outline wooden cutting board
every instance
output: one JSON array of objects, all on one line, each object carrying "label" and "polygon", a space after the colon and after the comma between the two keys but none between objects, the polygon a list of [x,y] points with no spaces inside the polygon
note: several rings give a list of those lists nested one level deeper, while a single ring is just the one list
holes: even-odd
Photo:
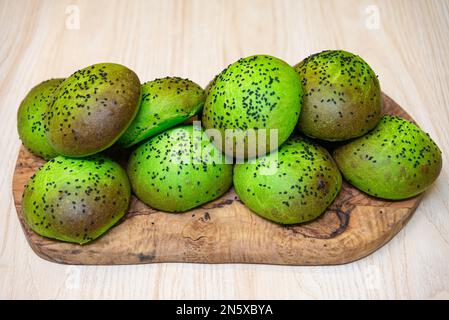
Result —
[{"label": "wooden cutting board", "polygon": [[[13,181],[13,194],[18,216],[28,242],[33,250],[42,258],[59,263],[95,265],[114,264],[134,264],[164,262],[223,263],[255,263],[297,265],[323,265],[347,263],[367,256],[390,240],[408,221],[421,200],[422,195],[403,201],[385,201],[367,195],[344,183],[342,191],[327,211],[319,218],[311,222],[292,226],[282,226],[259,217],[244,206],[232,189],[219,199],[188,212],[180,214],[165,213],[152,209],[133,197],[128,214],[114,227],[103,236],[88,245],[80,245],[61,242],[42,237],[33,232],[25,223],[22,211],[21,202],[24,185],[37,169],[44,164],[43,160],[32,155],[22,146],[18,156]],[[383,94],[384,112],[411,119],[402,108],[387,96]]]}]

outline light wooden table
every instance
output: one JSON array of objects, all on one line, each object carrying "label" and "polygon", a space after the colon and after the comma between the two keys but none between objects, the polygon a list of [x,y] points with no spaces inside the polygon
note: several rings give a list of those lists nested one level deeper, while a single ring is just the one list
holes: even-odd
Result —
[{"label": "light wooden table", "polygon": [[[208,1],[44,1],[0,0],[0,298],[127,298],[226,298],[230,299],[255,298],[267,299],[290,298],[302,299],[335,298],[449,298],[449,53],[449,1],[314,1]],[[16,110],[22,98],[33,85],[47,78],[67,76],[77,69],[97,62],[110,61],[124,64],[135,70],[143,81],[167,75],[186,77],[204,85],[224,67],[240,57],[258,53],[272,54],[294,65],[309,54],[328,48],[340,48],[359,54],[368,61],[379,76],[383,90],[404,107],[433,138],[443,150],[443,171],[436,184],[430,189],[410,222],[391,242],[369,257],[348,265],[324,267],[302,267],[259,265],[226,265],[164,264],[125,266],[70,266],[54,264],[38,258],[29,247],[19,225],[11,194],[12,174],[20,142],[16,132]]]}]

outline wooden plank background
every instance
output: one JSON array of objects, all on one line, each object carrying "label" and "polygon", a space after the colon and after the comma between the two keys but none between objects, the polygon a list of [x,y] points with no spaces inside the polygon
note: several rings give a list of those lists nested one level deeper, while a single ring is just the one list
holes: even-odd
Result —
[{"label": "wooden plank background", "polygon": [[[290,298],[303,299],[336,298],[449,298],[449,168],[449,0],[364,1],[350,0],[322,1],[208,0],[186,1],[72,1],[0,0],[0,298],[145,298],[224,298],[233,299],[254,298],[267,299]],[[304,267],[252,265],[155,264],[151,265],[96,267],[59,265],[41,260],[30,249],[20,228],[13,203],[11,188],[13,168],[20,143],[16,131],[16,110],[22,98],[33,85],[47,78],[67,76],[77,69],[97,62],[108,61],[122,63],[135,70],[143,81],[167,75],[187,76],[203,86],[224,67],[240,57],[258,53],[272,54],[294,64],[309,54],[328,48],[344,49],[362,55],[379,75],[383,90],[405,108],[436,141],[443,150],[443,171],[437,182],[427,193],[411,221],[391,242],[369,257],[349,265],[326,267]]]}]

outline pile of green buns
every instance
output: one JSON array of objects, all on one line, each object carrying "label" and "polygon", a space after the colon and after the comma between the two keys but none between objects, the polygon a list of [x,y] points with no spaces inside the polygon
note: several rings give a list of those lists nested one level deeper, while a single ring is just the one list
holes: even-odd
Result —
[{"label": "pile of green buns", "polygon": [[[399,117],[383,114],[381,90],[377,76],[366,62],[354,54],[337,49],[311,55],[293,67],[278,58],[266,55],[257,55],[240,59],[226,68],[209,83],[205,90],[191,80],[174,77],[158,79],[141,84],[137,74],[120,64],[99,63],[77,71],[67,78],[44,81],[31,89],[20,105],[18,112],[18,132],[24,146],[34,154],[48,160],[29,180],[23,194],[22,207],[26,222],[38,234],[59,240],[84,244],[102,235],[126,214],[132,192],[147,205],[165,212],[184,212],[220,197],[233,185],[237,194],[246,206],[262,217],[281,224],[295,224],[312,220],[320,216],[339,194],[342,186],[342,176],[355,187],[372,196],[395,200],[412,197],[426,190],[439,175],[442,165],[441,152],[431,138],[414,124]],[[126,171],[114,159],[114,153],[130,151]],[[195,116],[201,118],[201,125],[187,121]]]}]

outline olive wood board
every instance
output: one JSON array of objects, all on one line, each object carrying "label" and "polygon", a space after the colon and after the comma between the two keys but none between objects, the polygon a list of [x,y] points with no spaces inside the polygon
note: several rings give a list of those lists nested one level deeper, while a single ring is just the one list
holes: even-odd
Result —
[{"label": "olive wood board", "polygon": [[[326,265],[343,264],[357,260],[370,254],[392,239],[408,221],[421,200],[422,195],[402,201],[387,201],[369,196],[344,182],[342,191],[324,214],[314,221],[297,225],[283,226],[266,220],[251,212],[239,199],[233,189],[214,201],[188,212],[175,214],[158,211],[147,206],[133,196],[128,212],[120,222],[101,237],[89,244],[81,245],[61,242],[40,236],[32,231],[25,222],[21,205],[22,194],[27,181],[45,161],[32,155],[22,145],[17,160],[13,180],[13,194],[18,216],[27,241],[36,254],[42,258],[56,263],[92,265],[137,264],[163,262],[215,263],[255,263],[289,265]],[[410,120],[410,116],[388,96],[383,93],[383,103],[384,113],[399,115]]]}]

